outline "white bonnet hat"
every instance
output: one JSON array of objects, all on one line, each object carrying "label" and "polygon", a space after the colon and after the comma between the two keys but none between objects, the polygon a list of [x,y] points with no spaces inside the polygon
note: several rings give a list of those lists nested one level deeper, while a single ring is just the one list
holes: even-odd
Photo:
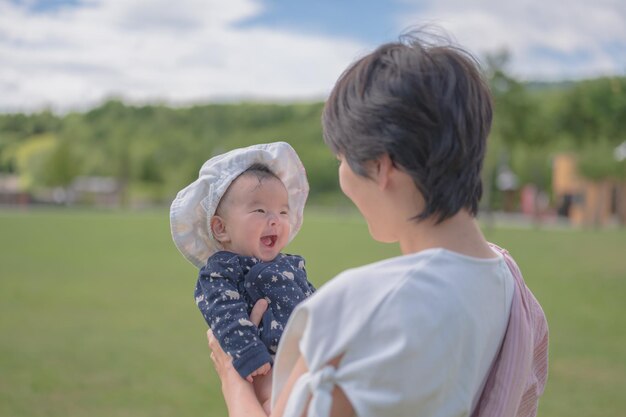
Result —
[{"label": "white bonnet hat", "polygon": [[198,179],[179,192],[170,207],[170,224],[172,237],[178,249],[186,259],[199,268],[205,265],[208,258],[214,253],[224,248],[213,237],[210,227],[210,219],[214,214],[222,197],[232,182],[249,167],[256,163],[265,164],[283,183],[287,189],[290,209],[290,230],[289,242],[294,238],[302,225],[303,213],[309,190],[305,169],[294,149],[287,142],[260,144],[234,150],[214,157],[204,163],[200,170]]}]

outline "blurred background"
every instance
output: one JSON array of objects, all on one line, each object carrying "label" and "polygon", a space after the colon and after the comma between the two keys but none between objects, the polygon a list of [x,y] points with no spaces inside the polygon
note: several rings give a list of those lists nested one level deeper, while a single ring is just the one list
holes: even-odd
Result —
[{"label": "blurred background", "polygon": [[[169,237],[168,208],[176,192],[195,179],[202,163],[215,154],[250,144],[284,140],[293,144],[307,168],[311,189],[303,230],[288,249],[305,256],[312,280],[319,286],[343,269],[397,254],[398,248],[369,241],[367,228],[337,186],[337,161],[322,142],[320,118],[324,101],[338,76],[352,61],[413,28],[426,27],[468,48],[480,63],[495,99],[495,117],[483,173],[485,191],[478,216],[489,239],[511,249],[548,316],[552,332],[550,378],[539,416],[626,416],[626,232],[626,3],[620,0],[531,0],[508,4],[492,0],[427,0],[286,2],[274,0],[107,0],[0,0],[0,363],[0,416],[91,416],[226,415],[218,386],[209,364],[203,333],[205,326],[192,300],[196,271],[177,252]],[[333,256],[350,248],[345,259]]]}]

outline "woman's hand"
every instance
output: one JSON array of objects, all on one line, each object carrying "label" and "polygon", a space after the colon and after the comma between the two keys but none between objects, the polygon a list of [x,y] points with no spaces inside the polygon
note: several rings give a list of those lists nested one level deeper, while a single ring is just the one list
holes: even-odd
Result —
[{"label": "woman's hand", "polygon": [[[221,347],[217,339],[209,329],[207,332],[208,345],[211,350],[211,358],[217,373],[222,383],[222,387],[225,397],[228,397],[230,392],[235,392],[239,389],[248,389],[251,387],[249,383],[239,375],[232,364],[232,359]],[[269,401],[271,394],[271,371],[266,375],[254,377],[254,390],[260,402],[264,407],[267,414]],[[260,324],[263,316],[268,307],[268,302],[264,299],[260,299],[254,306],[250,315],[250,320],[257,326]]]}]

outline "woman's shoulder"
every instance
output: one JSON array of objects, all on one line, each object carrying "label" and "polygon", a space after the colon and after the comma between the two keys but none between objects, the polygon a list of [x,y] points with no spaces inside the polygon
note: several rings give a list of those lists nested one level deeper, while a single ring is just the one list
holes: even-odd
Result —
[{"label": "woman's shoulder", "polygon": [[[385,290],[392,290],[409,282],[418,284],[436,281],[443,281],[455,285],[459,284],[459,275],[467,278],[463,281],[483,281],[483,285],[499,283],[510,278],[510,273],[503,256],[498,253],[492,258],[478,258],[461,254],[442,248],[432,248],[415,253],[394,257],[362,266],[345,270],[322,286],[319,291],[325,296],[338,296],[347,292],[352,294],[362,292],[370,294],[374,291]],[[482,279],[491,276],[492,280]]]},{"label": "woman's shoulder", "polygon": [[509,304],[513,289],[512,277],[502,257],[487,259],[472,258],[443,249],[435,248],[412,254],[395,257],[360,267],[346,270],[324,285],[311,297],[304,302],[302,306],[313,325],[321,323],[326,330],[335,326],[347,336],[372,321],[373,316],[395,318],[398,326],[407,325],[406,321],[423,320],[430,316],[433,326],[437,326],[437,321],[452,318],[458,314],[472,314],[486,303]]},{"label": "woman's shoulder", "polygon": [[348,269],[342,272],[321,287],[316,295],[307,301],[310,309],[326,309],[328,304],[351,307],[355,303],[361,312],[368,306],[374,307],[385,298],[392,297],[400,290],[411,289],[418,289],[422,286],[429,286],[436,285],[439,289],[448,285],[462,287],[466,284],[457,282],[460,275],[469,277],[468,281],[490,275],[500,275],[506,267],[501,257],[482,260],[461,255],[439,248],[434,248],[411,254],[398,256],[355,268]]},{"label": "woman's shoulder", "polygon": [[325,288],[327,292],[356,291],[360,288],[369,293],[374,290],[387,289],[391,289],[399,285],[409,276],[427,264],[432,255],[429,253],[417,253],[415,254],[403,255],[386,259],[358,267],[348,269],[340,273],[334,278],[322,286],[320,290]]}]

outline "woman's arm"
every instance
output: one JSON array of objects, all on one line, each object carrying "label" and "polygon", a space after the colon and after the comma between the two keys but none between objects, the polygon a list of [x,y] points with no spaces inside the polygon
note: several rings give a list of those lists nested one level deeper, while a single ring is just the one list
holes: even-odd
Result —
[{"label": "woman's arm", "polygon": [[[255,387],[250,383],[241,377],[232,364],[232,359],[221,347],[211,330],[207,330],[207,335],[209,347],[212,351],[210,355],[222,384],[222,390],[228,410],[229,416],[234,416],[267,417],[267,413],[264,410],[255,392]],[[263,299],[256,303],[250,315],[250,320],[258,326],[267,307],[267,302]],[[271,378],[255,377],[255,383],[264,382],[271,385]],[[257,387],[258,390],[267,392],[267,397],[271,397],[271,386],[269,387]]]},{"label": "woman's arm", "polygon": [[[266,417],[267,415],[257,397],[253,386],[239,375],[232,365],[232,358],[225,353],[209,329],[207,333],[209,345],[212,351],[211,358],[222,383],[222,390],[230,417]],[[271,416],[282,417],[290,395],[297,380],[308,371],[304,358],[300,355],[287,381],[283,390],[278,397],[275,409],[271,411]],[[332,406],[330,416],[335,417],[342,417],[351,416],[355,413],[352,406],[342,389],[335,384],[332,395]],[[251,315],[251,319],[254,323],[261,318],[268,305],[256,304]],[[341,358],[340,356],[328,362],[330,366],[337,367]],[[306,410],[302,416],[306,417]]]}]

